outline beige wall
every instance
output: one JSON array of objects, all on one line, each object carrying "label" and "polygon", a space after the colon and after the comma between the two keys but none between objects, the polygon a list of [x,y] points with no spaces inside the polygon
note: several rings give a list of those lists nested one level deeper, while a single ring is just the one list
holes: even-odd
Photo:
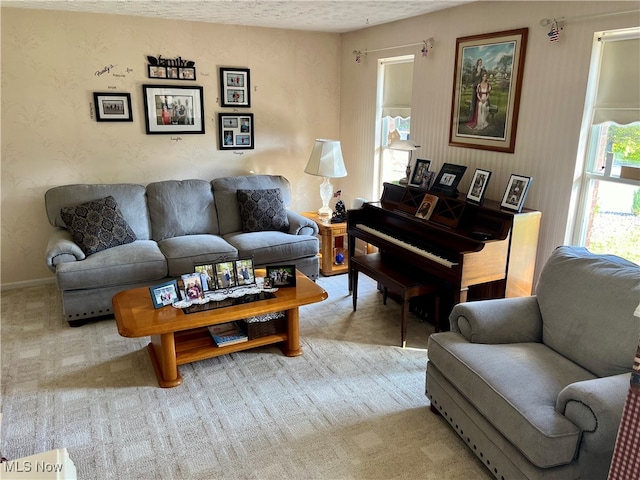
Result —
[{"label": "beige wall", "polygon": [[[481,2],[343,35],[336,35],[152,19],[2,8],[2,284],[52,278],[43,261],[49,226],[44,213],[43,194],[50,186],[80,182],[148,182],[165,179],[208,178],[252,172],[283,174],[292,181],[296,210],[317,209],[319,180],[302,173],[315,137],[341,138],[349,176],[334,181],[348,206],[354,197],[372,198],[373,182],[375,99],[377,58],[415,53],[412,134],[422,146],[413,158],[429,158],[435,170],[446,161],[470,166],[459,188],[465,193],[476,166],[493,172],[486,197],[500,200],[510,173],[532,176],[534,180],[525,205],[544,212],[538,259],[539,267],[554,247],[564,242],[593,36],[595,31],[640,25],[638,14],[589,18],[591,14],[635,10],[638,2]],[[447,146],[456,37],[528,27],[529,35],[515,154],[507,154]],[[146,54],[188,58],[196,61],[198,84],[204,86],[206,135],[180,135],[181,141],[172,141],[171,136],[145,135],[141,84],[153,82],[146,78]],[[239,154],[218,151],[215,118],[218,111],[218,66],[250,67],[253,87],[251,112],[256,115],[256,149]],[[90,118],[92,92],[114,90],[132,93],[134,123],[101,124]],[[421,58],[419,46],[370,54],[358,65],[350,52],[419,42],[434,36],[434,46],[427,58]],[[566,23],[559,42],[550,44],[540,18],[583,17]],[[95,72],[110,64],[115,65],[110,75],[95,76]]]},{"label": "beige wall", "polygon": [[[166,179],[209,178],[253,172],[285,175],[292,183],[295,210],[318,209],[320,178],[306,175],[303,171],[315,138],[336,138],[339,134],[339,59],[341,39],[339,35],[131,17],[2,8],[2,284],[53,278],[43,258],[50,227],[45,216],[43,197],[46,189],[60,184],[116,182],[146,183]],[[147,55],[195,60],[197,82],[172,82],[177,85],[200,85],[204,87],[205,135],[146,135],[143,110],[142,84],[163,84],[169,81],[147,79]],[[252,108],[237,110],[255,113],[256,150],[219,151],[217,147],[218,66],[246,67],[251,69]],[[99,123],[90,117],[95,91],[130,92],[132,97],[133,123]],[[99,76],[95,73],[112,64],[110,72]]]},{"label": "beige wall", "polygon": [[[543,215],[538,254],[538,271],[552,250],[564,241],[577,153],[594,31],[640,26],[639,13],[589,18],[592,14],[638,10],[638,2],[487,2],[483,1],[398,22],[343,35],[341,80],[341,138],[349,169],[348,186],[342,191],[346,195],[372,198],[373,181],[375,101],[377,59],[415,53],[412,110],[412,139],[422,146],[412,157],[431,159],[435,172],[445,162],[470,166],[459,188],[466,195],[475,167],[492,171],[486,198],[500,200],[511,173],[534,177],[524,206],[542,211]],[[529,29],[515,152],[510,154],[448,146],[456,38],[525,27]],[[359,65],[354,61],[353,50],[375,49],[420,42],[430,37],[434,38],[434,45],[427,58],[421,56],[419,46],[369,53]],[[550,27],[539,26],[541,18],[568,18],[558,43],[550,43],[547,36]]]}]

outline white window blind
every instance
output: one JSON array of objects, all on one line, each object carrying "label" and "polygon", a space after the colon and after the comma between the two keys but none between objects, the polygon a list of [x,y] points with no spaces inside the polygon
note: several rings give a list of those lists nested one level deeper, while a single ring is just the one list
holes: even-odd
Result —
[{"label": "white window blind", "polygon": [[610,121],[620,125],[625,125],[640,121],[640,39],[639,30],[633,32],[622,32],[611,35],[603,35],[599,41],[603,42],[601,57],[600,73],[598,79],[597,92],[593,115],[593,124],[595,125]]},{"label": "white window blind", "polygon": [[406,118],[411,115],[411,104],[413,73],[413,62],[391,63],[385,63],[384,68],[384,72],[382,116],[399,117]]}]

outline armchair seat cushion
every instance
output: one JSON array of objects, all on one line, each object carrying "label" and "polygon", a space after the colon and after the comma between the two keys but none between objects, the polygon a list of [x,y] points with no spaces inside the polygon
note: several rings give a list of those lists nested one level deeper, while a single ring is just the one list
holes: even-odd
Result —
[{"label": "armchair seat cushion", "polygon": [[96,253],[87,257],[82,261],[60,263],[57,267],[57,279],[58,287],[62,290],[91,289],[159,280],[165,278],[167,274],[166,259],[154,241],[148,240],[137,240],[131,243],[110,248]]},{"label": "armchair seat cushion", "polygon": [[247,233],[236,232],[225,235],[224,239],[236,248],[240,258],[253,256],[254,265],[259,266],[289,263],[294,259],[317,256],[319,243],[317,238],[309,235],[291,235],[286,233],[274,231],[263,231]]},{"label": "armchair seat cushion", "polygon": [[431,336],[429,346],[429,358],[449,381],[506,438],[534,465],[545,468],[571,463],[578,449],[581,438],[580,429],[555,409],[558,395],[567,384],[595,378],[593,374],[541,343],[489,344],[468,343],[459,333],[448,332]]}]

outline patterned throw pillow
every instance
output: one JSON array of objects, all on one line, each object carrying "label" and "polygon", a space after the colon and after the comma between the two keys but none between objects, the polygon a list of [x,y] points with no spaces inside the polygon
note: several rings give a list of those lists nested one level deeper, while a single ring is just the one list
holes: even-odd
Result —
[{"label": "patterned throw pillow", "polygon": [[105,198],[70,207],[61,208],[61,216],[67,228],[71,233],[74,240],[87,256],[112,247],[129,243],[136,241],[136,235],[123,217],[112,195]]},{"label": "patterned throw pillow", "polygon": [[248,232],[265,231],[270,230],[287,232],[289,229],[289,223],[284,203],[280,189],[265,189],[263,190],[237,190],[237,196],[239,205],[243,231]]}]

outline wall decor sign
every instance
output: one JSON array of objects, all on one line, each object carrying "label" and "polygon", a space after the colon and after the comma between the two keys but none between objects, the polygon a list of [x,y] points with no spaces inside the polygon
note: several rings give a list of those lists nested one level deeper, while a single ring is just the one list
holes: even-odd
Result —
[{"label": "wall decor sign", "polygon": [[456,50],[449,145],[509,153],[514,153],[522,81],[528,33],[528,28],[458,38],[456,42]]},{"label": "wall decor sign", "polygon": [[148,74],[149,78],[160,79],[189,80],[196,80],[196,76],[195,61],[184,60],[180,57],[172,59],[163,58],[160,54],[158,57],[151,56],[147,56],[148,63]]},{"label": "wall decor sign", "polygon": [[131,98],[129,93],[120,93],[110,92],[106,93],[98,92],[93,93],[97,122],[129,122],[133,121],[131,106]]},{"label": "wall decor sign", "polygon": [[482,203],[489,181],[491,175],[490,171],[480,169],[476,169],[473,176],[469,190],[467,194],[467,200],[478,204]]},{"label": "wall decor sign", "polygon": [[241,149],[254,149],[254,122],[252,113],[238,114],[234,114],[218,113],[219,135],[218,137],[220,150]]},{"label": "wall decor sign", "polygon": [[250,70],[243,68],[220,68],[220,85],[221,89],[220,96],[220,107],[251,107],[250,92]]},{"label": "wall decor sign", "polygon": [[204,121],[203,88],[199,86],[188,87],[169,85],[143,85],[146,130],[146,134],[173,134],[177,133],[188,134],[201,134],[205,133]]},{"label": "wall decor sign", "polygon": [[532,181],[532,178],[525,176],[512,174],[505,190],[501,204],[501,207],[518,212],[522,210],[527,192]]}]

